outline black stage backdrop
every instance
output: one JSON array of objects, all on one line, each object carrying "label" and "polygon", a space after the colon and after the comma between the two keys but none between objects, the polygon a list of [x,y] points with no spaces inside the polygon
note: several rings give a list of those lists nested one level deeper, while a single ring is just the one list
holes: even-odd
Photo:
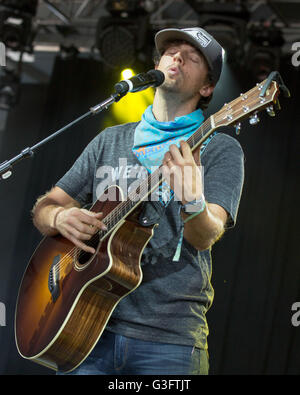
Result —
[{"label": "black stage backdrop", "polygon": [[[298,248],[299,238],[298,227],[299,219],[297,207],[299,193],[298,168],[300,108],[299,81],[299,70],[287,65],[281,73],[292,94],[292,99],[281,101],[282,109],[274,119],[262,114],[260,123],[253,128],[244,120],[241,134],[237,137],[244,148],[246,176],[237,225],[233,230],[228,231],[213,249],[213,276],[212,281],[215,291],[214,305],[207,315],[210,327],[209,346],[210,374],[300,374],[300,328],[292,325],[292,305],[300,300],[300,270]],[[104,113],[84,122],[40,149],[32,159],[26,159],[15,166],[13,176],[0,184],[1,207],[0,211],[1,229],[0,301],[6,305],[6,326],[0,327],[0,374],[53,374],[50,370],[23,359],[18,355],[14,340],[14,311],[19,284],[28,261],[41,236],[31,223],[30,211],[37,197],[49,190],[71,165],[86,145],[101,129]],[[0,153],[0,162],[10,158],[26,147],[30,146],[84,113],[93,105],[103,100],[110,94],[108,83],[104,86],[101,65],[95,61],[86,59],[64,60],[57,58],[50,85],[23,85],[20,104],[9,113],[7,125],[2,134]],[[224,74],[223,85],[218,88],[208,114],[216,112],[223,103],[230,101],[253,86],[247,74],[241,71],[227,69]],[[232,129],[226,128],[225,132],[233,135]]]}]

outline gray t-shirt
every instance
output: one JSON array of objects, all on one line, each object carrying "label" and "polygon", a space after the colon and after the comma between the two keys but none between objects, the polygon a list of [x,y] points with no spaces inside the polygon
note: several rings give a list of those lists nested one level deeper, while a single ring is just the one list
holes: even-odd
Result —
[{"label": "gray t-shirt", "polygon": [[[207,348],[208,327],[205,315],[212,303],[214,292],[211,282],[212,266],[210,249],[199,252],[183,238],[179,259],[174,259],[183,229],[183,222],[180,215],[180,202],[174,199],[164,207],[163,203],[150,201],[143,203],[142,217],[147,219],[149,223],[158,222],[159,226],[155,228],[154,235],[147,245],[141,259],[143,279],[138,288],[122,299],[115,309],[107,325],[107,329],[127,336],[145,340],[196,346],[203,349]],[[125,191],[130,189],[131,184],[136,187],[138,182],[149,174],[132,152],[134,133],[137,123],[130,123],[105,129],[91,141],[71,168],[56,184],[83,206],[96,201],[108,185],[120,185]],[[235,224],[244,178],[244,154],[237,140],[223,133],[217,133],[204,144],[201,153],[201,163],[204,169],[204,194],[207,202],[220,205],[230,214],[226,227],[231,227]]]}]

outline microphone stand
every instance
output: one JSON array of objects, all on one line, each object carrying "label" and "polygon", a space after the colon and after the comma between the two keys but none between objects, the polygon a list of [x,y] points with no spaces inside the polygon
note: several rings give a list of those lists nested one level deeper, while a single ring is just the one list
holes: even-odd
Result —
[{"label": "microphone stand", "polygon": [[91,107],[89,111],[63,127],[44,139],[33,146],[24,149],[17,155],[11,159],[7,160],[0,164],[0,175],[1,179],[8,179],[12,174],[12,168],[14,164],[26,158],[30,158],[34,155],[34,151],[41,147],[43,145],[55,138],[60,134],[89,116],[97,114],[105,109],[108,109],[109,106],[115,102],[119,101],[127,92],[123,93],[114,93],[104,101],[92,107]]}]

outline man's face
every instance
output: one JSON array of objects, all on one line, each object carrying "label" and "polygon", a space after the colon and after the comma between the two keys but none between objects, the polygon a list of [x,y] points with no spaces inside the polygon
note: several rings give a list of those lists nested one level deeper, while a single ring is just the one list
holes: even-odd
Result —
[{"label": "man's face", "polygon": [[197,95],[200,93],[203,97],[207,95],[202,93],[203,87],[209,85],[207,81],[208,68],[205,60],[201,54],[191,45],[187,43],[173,43],[168,46],[162,56],[156,68],[165,73],[165,80],[161,88],[170,92],[177,93],[182,93],[186,97]]}]

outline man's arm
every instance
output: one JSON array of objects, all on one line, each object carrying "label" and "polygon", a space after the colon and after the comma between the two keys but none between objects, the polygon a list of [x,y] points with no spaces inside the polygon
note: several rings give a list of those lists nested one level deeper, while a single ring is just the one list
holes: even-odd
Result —
[{"label": "man's arm", "polygon": [[[206,206],[204,211],[187,221],[184,225],[184,231],[183,235],[186,240],[198,250],[204,250],[210,248],[216,241],[220,239],[223,234],[225,230],[225,226],[228,216],[227,212],[219,205],[206,202]],[[189,214],[183,213],[182,214],[183,219],[186,220],[189,216]]]},{"label": "man's arm", "polygon": [[88,240],[100,229],[106,229],[105,225],[99,220],[102,216],[102,213],[96,213],[80,208],[80,204],[60,188],[55,186],[51,191],[38,199],[32,210],[34,224],[41,233],[48,236],[52,236],[58,233],[61,234],[72,242],[78,247],[88,252],[95,253],[94,249],[86,245],[82,240]]},{"label": "man's arm", "polygon": [[[163,162],[163,173],[167,181],[183,204],[199,199],[203,194],[202,175],[195,161],[189,145],[185,141],[181,141],[180,147],[181,152],[176,145],[171,145],[169,150],[165,155]],[[198,250],[204,250],[210,247],[221,237],[224,232],[225,226],[228,216],[227,211],[218,205],[206,202],[206,206],[203,211],[186,222],[184,226],[184,236],[186,240]],[[190,215],[182,213],[183,220],[187,219]]]},{"label": "man's arm", "polygon": [[56,218],[59,212],[65,209],[73,207],[80,207],[79,203],[66,193],[62,189],[58,187],[55,187],[51,189],[52,190],[39,198],[38,198],[32,210],[33,219],[33,223],[42,234],[50,236],[54,235],[58,233],[56,226]]}]

